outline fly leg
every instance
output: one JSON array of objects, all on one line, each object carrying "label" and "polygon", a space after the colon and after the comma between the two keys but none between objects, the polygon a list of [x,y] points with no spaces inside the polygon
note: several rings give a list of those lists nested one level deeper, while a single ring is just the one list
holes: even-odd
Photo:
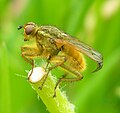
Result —
[{"label": "fly leg", "polygon": [[28,78],[28,81],[33,72],[34,64],[34,60],[33,59],[29,59],[25,56],[24,55],[23,53],[22,55],[23,59],[27,62],[32,65],[32,69],[30,74]]},{"label": "fly leg", "polygon": [[[49,73],[51,70],[56,68],[61,65],[65,63],[66,59],[66,57],[62,56],[53,56],[55,57],[51,57],[48,62],[47,67],[49,63],[55,63],[57,64],[54,66],[49,68],[46,75],[45,75],[42,83],[40,87],[39,88],[39,89],[43,89],[42,88],[47,78]],[[56,63],[56,62],[57,62],[58,63]]]},{"label": "fly leg", "polygon": [[41,86],[38,87],[38,89],[42,90],[44,84],[50,71],[50,70],[47,71],[48,65],[50,64],[49,60],[48,59],[46,66],[45,67],[45,71],[46,71],[48,72],[44,75],[43,81],[41,85]]},{"label": "fly leg", "polygon": [[53,97],[56,97],[56,90],[58,86],[59,86],[61,82],[65,81],[66,82],[72,82],[81,80],[83,78],[82,74],[78,71],[76,71],[69,67],[63,64],[64,65],[59,66],[65,69],[70,71],[72,75],[73,73],[73,75],[77,77],[75,78],[67,78],[66,79],[67,73],[66,76],[64,76],[58,80],[58,83],[57,81],[56,85],[54,89],[54,93]]},{"label": "fly leg", "polygon": [[62,77],[62,78],[59,79],[56,84],[54,88],[54,93],[53,98],[56,97],[56,90],[58,86],[61,82],[63,80],[60,80],[64,78],[69,74],[65,73]]},{"label": "fly leg", "polygon": [[33,72],[33,69],[35,65],[34,66],[34,62],[33,58],[37,57],[40,53],[39,54],[39,49],[35,47],[21,47],[22,54],[21,52],[21,54],[24,60],[30,64],[31,64],[32,68],[31,72],[28,78],[28,81]]}]

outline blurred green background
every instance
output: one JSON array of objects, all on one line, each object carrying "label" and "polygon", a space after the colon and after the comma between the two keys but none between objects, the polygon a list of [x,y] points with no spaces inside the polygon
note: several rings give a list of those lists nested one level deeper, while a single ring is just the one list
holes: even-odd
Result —
[{"label": "blurred green background", "polygon": [[18,31],[17,28],[18,25],[22,25],[30,21],[34,22],[41,25],[54,25],[68,33],[78,38],[91,46],[103,54],[104,58],[104,64],[103,68],[99,71],[95,73],[91,73],[95,67],[95,63],[86,57],[87,65],[87,70],[83,74],[85,78],[81,81],[74,83],[66,83],[66,87],[64,88],[71,103],[75,104],[76,108],[76,113],[120,113],[120,1],[118,0],[56,0],[1,0],[0,3],[0,113],[48,113],[47,109],[44,104],[41,100],[37,98],[37,94],[31,87],[29,83],[23,78],[16,75],[17,74],[27,76],[25,70],[29,70],[31,69],[30,65],[23,60],[20,54],[21,52],[20,48],[23,42],[23,30]]}]

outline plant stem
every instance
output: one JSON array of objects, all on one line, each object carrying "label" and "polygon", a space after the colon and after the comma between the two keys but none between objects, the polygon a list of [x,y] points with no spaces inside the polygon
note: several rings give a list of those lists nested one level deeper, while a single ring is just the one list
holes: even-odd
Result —
[{"label": "plant stem", "polygon": [[[41,86],[43,79],[40,79],[45,75],[45,73],[44,69],[40,67],[36,67],[36,68],[33,69],[33,72],[31,76],[30,77],[29,81],[33,88],[37,93],[43,102],[46,106],[48,111],[51,113],[75,113],[74,109],[74,105],[69,102],[66,96],[63,92],[61,92],[59,88],[57,88],[56,93],[56,97],[53,98],[54,92],[54,88],[56,84],[56,81],[54,77],[49,74],[46,80],[44,85],[43,86],[42,90],[39,89],[40,85]],[[39,70],[37,69],[39,68]],[[40,77],[41,75],[42,77]]]}]

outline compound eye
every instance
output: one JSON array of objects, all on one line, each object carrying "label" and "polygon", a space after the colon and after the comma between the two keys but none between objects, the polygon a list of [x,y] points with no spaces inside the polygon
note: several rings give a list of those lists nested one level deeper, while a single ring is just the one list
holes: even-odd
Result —
[{"label": "compound eye", "polygon": [[26,34],[29,35],[34,31],[34,26],[32,25],[26,25],[24,29]]}]

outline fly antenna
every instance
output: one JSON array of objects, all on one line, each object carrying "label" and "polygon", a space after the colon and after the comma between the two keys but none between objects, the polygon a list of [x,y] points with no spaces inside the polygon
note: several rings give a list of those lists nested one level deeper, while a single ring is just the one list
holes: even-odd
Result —
[{"label": "fly antenna", "polygon": [[19,25],[17,29],[19,30],[24,27],[22,26],[24,25],[20,25],[20,27]]}]

